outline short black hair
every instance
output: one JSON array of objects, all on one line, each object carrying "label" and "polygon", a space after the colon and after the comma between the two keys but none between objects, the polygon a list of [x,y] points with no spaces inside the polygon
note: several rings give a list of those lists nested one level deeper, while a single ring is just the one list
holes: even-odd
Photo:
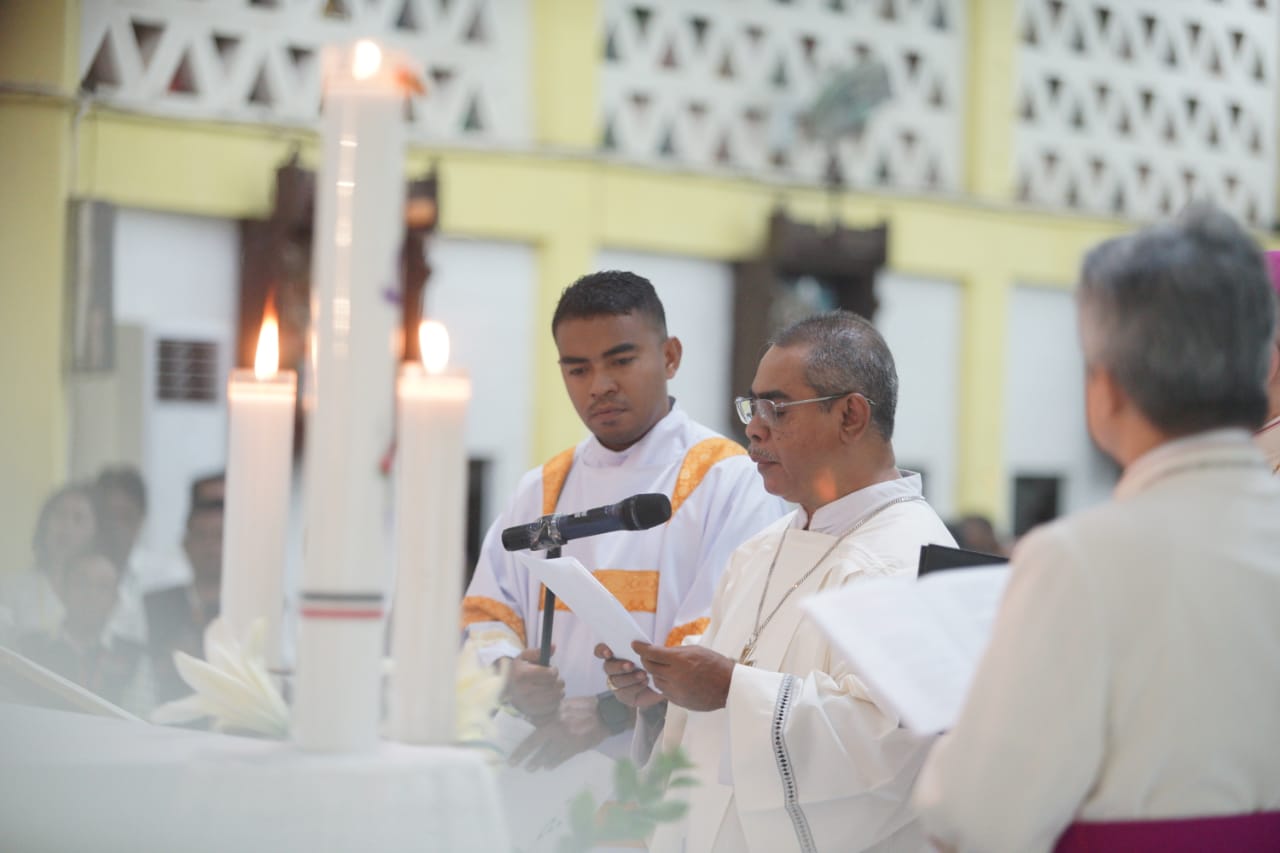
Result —
[{"label": "short black hair", "polygon": [[553,337],[561,322],[570,319],[587,319],[602,316],[619,316],[636,313],[648,317],[664,340],[667,336],[665,311],[650,280],[629,271],[607,270],[582,276],[562,292],[552,320]]},{"label": "short black hair", "polygon": [[216,472],[198,478],[192,481],[190,488],[190,515],[201,509],[222,509],[224,501],[223,497],[213,498],[206,497],[202,494],[207,487],[220,483],[225,489],[225,472]]}]

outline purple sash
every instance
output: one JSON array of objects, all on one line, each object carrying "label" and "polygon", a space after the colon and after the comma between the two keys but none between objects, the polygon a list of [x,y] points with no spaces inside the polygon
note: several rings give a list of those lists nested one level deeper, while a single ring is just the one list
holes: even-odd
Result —
[{"label": "purple sash", "polygon": [[1105,822],[1078,822],[1070,825],[1059,839],[1054,849],[1056,853],[1106,853],[1113,851],[1128,853],[1195,853],[1217,850],[1239,853],[1259,853],[1280,851],[1280,812],[1258,812],[1249,814],[1203,817]]}]

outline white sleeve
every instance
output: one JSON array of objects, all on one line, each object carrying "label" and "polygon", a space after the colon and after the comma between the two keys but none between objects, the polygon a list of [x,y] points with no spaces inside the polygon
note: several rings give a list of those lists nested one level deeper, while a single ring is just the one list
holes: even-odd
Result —
[{"label": "white sleeve", "polygon": [[526,646],[529,615],[527,610],[528,573],[501,544],[501,531],[517,522],[512,519],[517,510],[522,509],[520,497],[541,489],[541,467],[526,474],[517,488],[516,496],[489,528],[484,538],[475,571],[462,601],[462,622],[463,638],[472,643],[482,664],[489,665],[500,658],[517,656]]},{"label": "white sleeve", "polygon": [[908,826],[912,820],[908,800],[911,784],[932,738],[908,732],[872,702],[856,678],[841,668],[830,674],[814,670],[804,677],[736,665],[727,702],[735,802],[742,828],[752,851],[827,849],[860,850],[884,840]]},{"label": "white sleeve", "polygon": [[1072,820],[1100,770],[1106,732],[1106,644],[1093,590],[1077,567],[1079,558],[1072,541],[1053,527],[1036,531],[1023,540],[1013,558],[1013,572],[995,624],[991,642],[979,666],[965,707],[955,728],[940,740],[923,769],[914,798],[926,830],[939,840],[965,850],[1034,852],[1051,850],[1061,832]]}]

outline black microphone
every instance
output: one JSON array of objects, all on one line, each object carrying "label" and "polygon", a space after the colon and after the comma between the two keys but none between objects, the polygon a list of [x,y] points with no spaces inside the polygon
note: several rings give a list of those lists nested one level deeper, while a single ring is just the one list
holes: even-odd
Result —
[{"label": "black microphone", "polygon": [[536,551],[563,546],[567,541],[616,531],[648,529],[663,523],[671,517],[671,505],[667,496],[659,493],[648,493],[631,496],[613,505],[603,506],[576,513],[547,515],[532,523],[510,527],[504,530],[501,537],[504,548],[509,551],[526,549]]}]

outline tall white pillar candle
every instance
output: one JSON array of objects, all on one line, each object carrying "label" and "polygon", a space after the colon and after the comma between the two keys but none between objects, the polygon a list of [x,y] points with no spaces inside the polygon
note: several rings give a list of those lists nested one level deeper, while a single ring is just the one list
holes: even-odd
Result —
[{"label": "tall white pillar candle", "polygon": [[277,670],[282,666],[281,622],[283,606],[283,578],[285,565],[296,393],[296,372],[278,370],[278,324],[272,307],[268,305],[259,339],[255,368],[233,370],[228,383],[229,429],[225,501],[223,557],[220,591],[220,618],[239,640],[256,618],[266,620],[266,667]]},{"label": "tall white pillar candle", "polygon": [[439,323],[425,322],[420,333],[423,364],[403,364],[397,386],[398,425],[395,467],[396,487],[396,576],[392,623],[392,669],[389,709],[389,731],[394,739],[417,744],[449,744],[455,741],[456,658],[458,653],[464,552],[467,469],[464,426],[472,388],[466,376],[442,372],[448,355],[448,335]]},{"label": "tall white pillar candle", "polygon": [[294,738],[305,749],[334,752],[370,749],[376,744],[381,713],[381,663],[385,628],[384,603],[391,564],[389,541],[390,486],[379,467],[392,435],[396,332],[401,314],[396,263],[404,231],[404,90],[401,73],[375,43],[364,39],[352,45],[325,49],[325,89],[322,127],[323,159],[317,180],[316,218],[313,233],[312,330],[306,393],[304,548],[293,721]]}]

